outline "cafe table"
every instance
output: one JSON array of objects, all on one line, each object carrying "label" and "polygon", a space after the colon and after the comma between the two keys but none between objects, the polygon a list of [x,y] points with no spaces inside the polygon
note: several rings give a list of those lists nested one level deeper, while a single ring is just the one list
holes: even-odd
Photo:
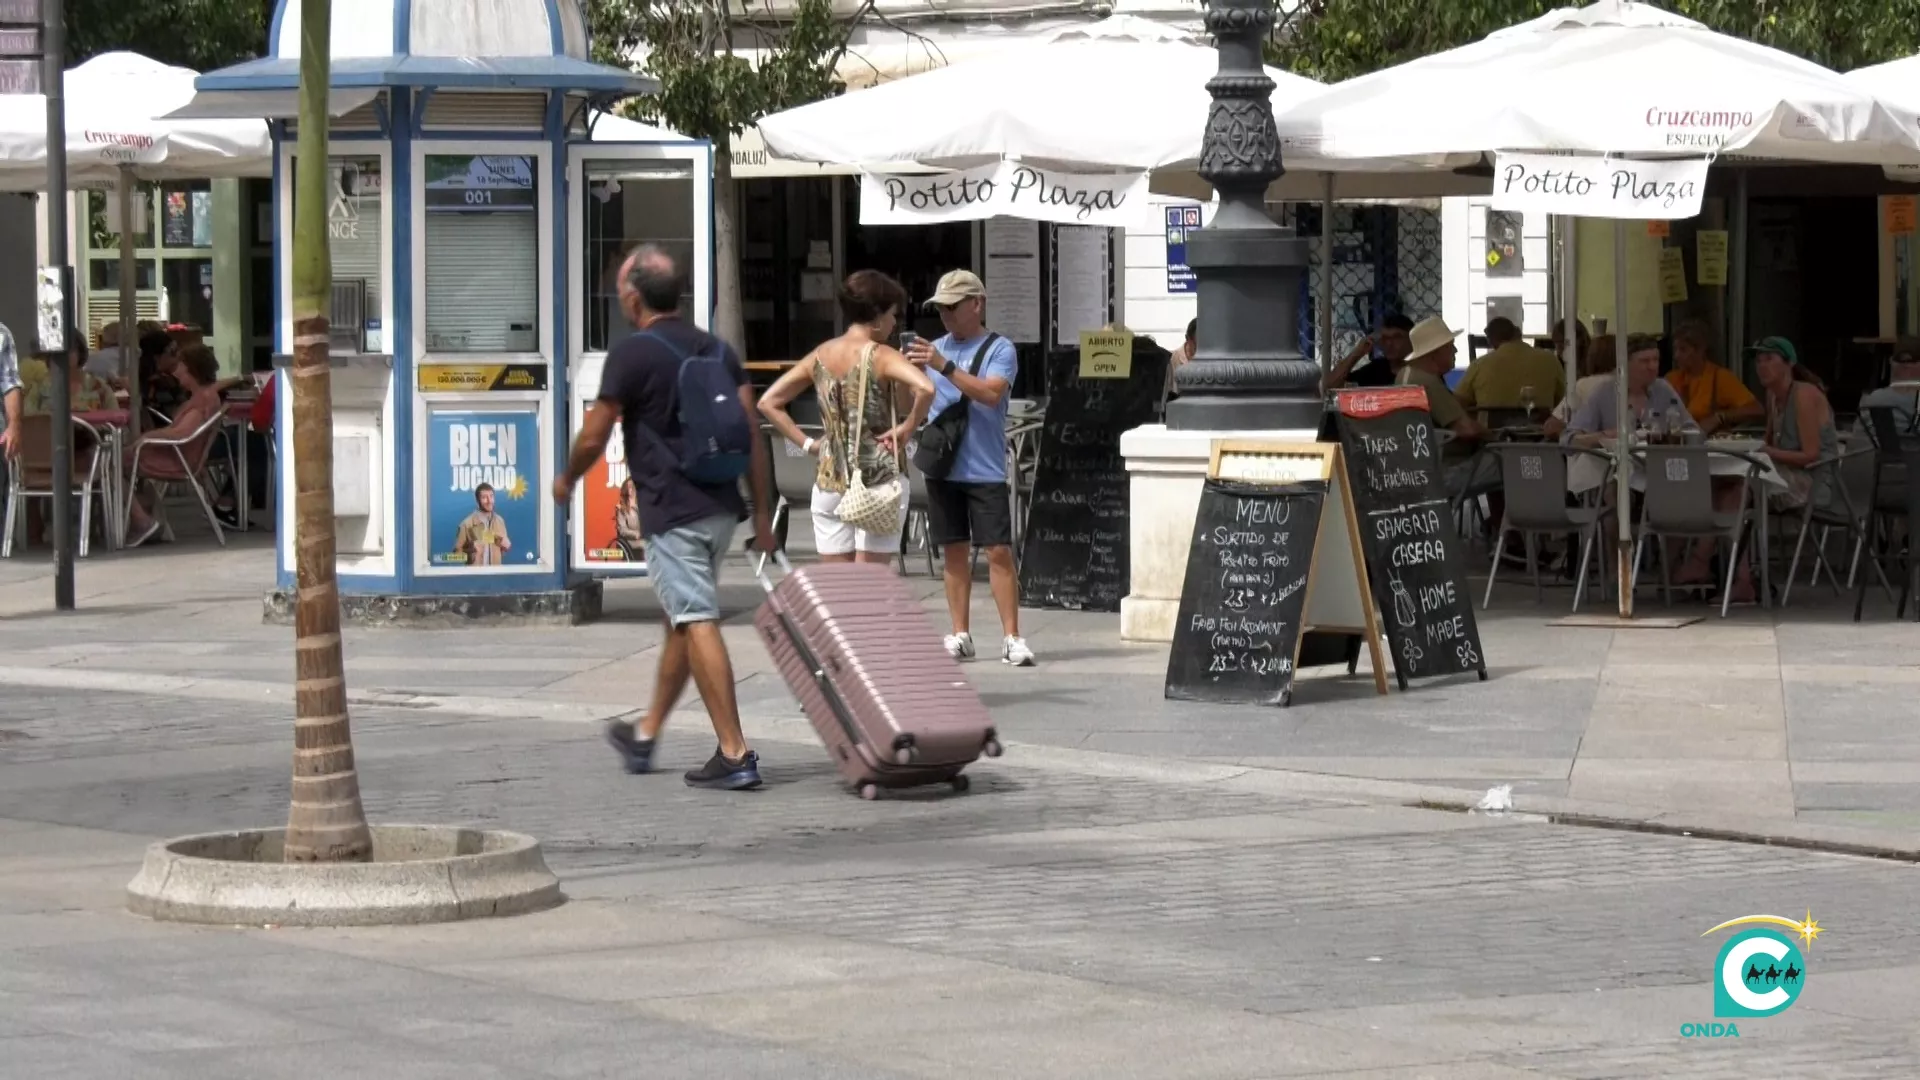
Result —
[{"label": "cafe table", "polygon": [[[1764,439],[1744,438],[1709,438],[1704,445],[1708,448],[1727,452],[1708,456],[1709,471],[1712,477],[1733,480],[1751,475],[1750,493],[1756,504],[1761,600],[1763,606],[1770,606],[1770,493],[1787,491],[1789,486],[1764,452]],[[1568,487],[1570,493],[1577,495],[1592,491],[1606,481],[1606,466],[1597,458],[1583,454],[1568,465]],[[1632,490],[1644,492],[1643,462],[1636,458],[1629,481]],[[1645,438],[1635,439],[1635,448],[1646,446]]]}]

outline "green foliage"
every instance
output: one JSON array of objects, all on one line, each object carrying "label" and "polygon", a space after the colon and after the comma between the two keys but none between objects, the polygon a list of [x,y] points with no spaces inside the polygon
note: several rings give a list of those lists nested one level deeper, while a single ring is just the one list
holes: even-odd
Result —
[{"label": "green foliage", "polygon": [[204,72],[264,55],[273,0],[65,0],[69,66],[105,52],[123,50],[137,52],[160,61]]},{"label": "green foliage", "polygon": [[840,87],[833,72],[846,47],[848,30],[856,20],[836,21],[831,0],[801,0],[793,17],[775,32],[777,44],[756,67],[728,47],[741,30],[766,29],[753,24],[751,0],[588,0],[587,10],[596,60],[624,68],[637,45],[647,49],[643,70],[661,82],[659,93],[633,102],[634,115],[724,147],[730,138],[766,115],[834,95]]},{"label": "green foliage", "polygon": [[[1570,4],[1566,0],[1303,0],[1283,21],[1268,49],[1271,62],[1293,72],[1330,82],[1346,79],[1475,41],[1496,30]],[[1791,52],[1840,71],[1907,56],[1920,47],[1920,0],[1676,0],[1663,6],[1721,32]]]}]

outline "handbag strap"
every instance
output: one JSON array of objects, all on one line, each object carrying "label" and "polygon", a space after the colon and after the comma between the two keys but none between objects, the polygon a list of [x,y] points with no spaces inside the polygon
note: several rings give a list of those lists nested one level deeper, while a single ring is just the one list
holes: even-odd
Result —
[{"label": "handbag strap", "polygon": [[849,485],[858,482],[860,477],[859,456],[859,443],[864,433],[864,412],[870,385],[872,356],[878,345],[870,341],[861,352],[859,362],[860,370],[855,419],[849,434],[851,444],[848,449]]}]

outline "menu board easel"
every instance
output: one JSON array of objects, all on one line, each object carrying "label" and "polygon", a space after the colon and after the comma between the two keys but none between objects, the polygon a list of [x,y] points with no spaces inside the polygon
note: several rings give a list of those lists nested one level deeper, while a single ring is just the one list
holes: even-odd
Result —
[{"label": "menu board easel", "polygon": [[[1386,665],[1354,509],[1338,444],[1223,439],[1213,444],[1207,485],[1202,498],[1171,655],[1166,690],[1168,697],[1223,702],[1291,704],[1293,676],[1308,649],[1307,666],[1335,662],[1319,644],[1332,640],[1341,646],[1334,654],[1356,669],[1360,645],[1369,647],[1376,692],[1387,694]],[[1308,522],[1292,516],[1291,505],[1312,517],[1306,535],[1270,529],[1263,537],[1259,525]],[[1298,556],[1307,563],[1304,575],[1296,577]]]}]

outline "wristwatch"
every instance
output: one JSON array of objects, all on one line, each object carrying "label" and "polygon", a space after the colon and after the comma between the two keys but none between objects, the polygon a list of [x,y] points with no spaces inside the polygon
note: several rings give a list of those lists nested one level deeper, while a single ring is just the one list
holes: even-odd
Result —
[{"label": "wristwatch", "polygon": [[941,374],[947,377],[951,377],[957,366],[955,362],[949,357],[940,369]]}]

